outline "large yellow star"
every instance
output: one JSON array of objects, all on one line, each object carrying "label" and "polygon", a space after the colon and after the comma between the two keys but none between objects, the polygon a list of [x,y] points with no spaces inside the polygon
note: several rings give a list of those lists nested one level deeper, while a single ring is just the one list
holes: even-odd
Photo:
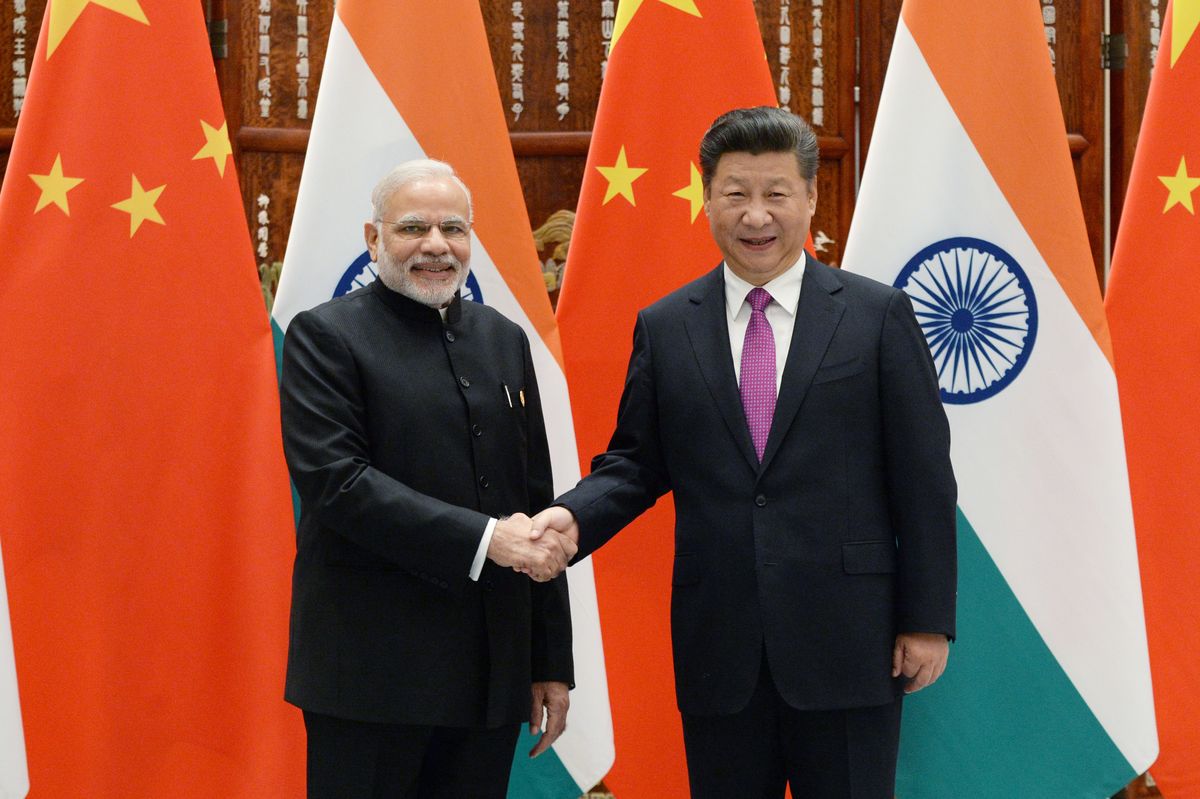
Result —
[{"label": "large yellow star", "polygon": [[51,57],[60,43],[71,29],[87,6],[94,4],[148,25],[148,20],[138,0],[50,0],[48,27],[47,59]]},{"label": "large yellow star", "polygon": [[67,193],[85,181],[81,178],[70,177],[64,176],[61,160],[61,154],[58,154],[48,175],[30,174],[29,176],[41,191],[34,213],[38,212],[48,205],[55,204],[65,215],[70,216]]},{"label": "large yellow star", "polygon": [[[614,28],[609,47],[610,54],[624,31],[643,4],[644,0],[621,0],[618,6],[614,24]],[[696,0],[656,0],[666,5],[672,7],[696,17],[703,17],[696,5]]]},{"label": "large yellow star", "polygon": [[688,185],[673,193],[673,196],[689,201],[691,210],[691,223],[695,221],[704,204],[703,189],[701,174],[694,163],[689,163],[690,171],[690,181]]},{"label": "large yellow star", "polygon": [[1172,11],[1173,17],[1171,29],[1171,66],[1173,67],[1192,37],[1200,23],[1200,0],[1175,0]]},{"label": "large yellow star", "polygon": [[206,122],[201,120],[202,131],[206,139],[205,145],[193,156],[192,160],[211,157],[216,165],[220,176],[223,177],[228,157],[233,153],[227,129],[227,122],[222,125],[220,129],[214,128]]},{"label": "large yellow star", "polygon": [[135,175],[132,175],[132,188],[130,197],[112,205],[111,207],[124,212],[130,214],[130,237],[132,238],[144,221],[150,221],[160,224],[166,224],[154,206],[165,188],[165,184],[148,191],[144,189]]},{"label": "large yellow star", "polygon": [[1173,176],[1159,176],[1159,180],[1168,188],[1169,193],[1163,213],[1165,213],[1176,204],[1183,205],[1190,213],[1195,214],[1191,194],[1200,184],[1200,177],[1188,176],[1185,158],[1181,157],[1177,173]]},{"label": "large yellow star", "polygon": [[608,185],[602,205],[607,204],[613,197],[620,195],[626,198],[632,206],[636,206],[632,184],[646,172],[646,168],[629,167],[624,146],[622,146],[615,164],[609,167],[597,166],[598,171],[608,180]]}]

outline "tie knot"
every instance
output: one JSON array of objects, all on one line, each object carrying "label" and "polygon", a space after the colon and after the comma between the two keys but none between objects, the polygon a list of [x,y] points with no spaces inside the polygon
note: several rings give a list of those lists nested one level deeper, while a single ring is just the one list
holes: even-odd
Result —
[{"label": "tie knot", "polygon": [[755,311],[763,311],[773,298],[766,290],[760,287],[755,287],[749,293],[747,298],[754,312]]}]

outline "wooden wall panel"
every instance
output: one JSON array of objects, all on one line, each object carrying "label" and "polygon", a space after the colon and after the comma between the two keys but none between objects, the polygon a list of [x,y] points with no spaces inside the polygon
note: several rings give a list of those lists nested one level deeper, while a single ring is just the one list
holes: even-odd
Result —
[{"label": "wooden wall panel", "polygon": [[1103,73],[1101,57],[1101,37],[1103,30],[1103,7],[1094,0],[1041,0],[1046,38],[1053,62],[1081,199],[1099,286],[1104,287],[1104,136]]},{"label": "wooden wall panel", "polygon": [[0,0],[0,176],[6,171],[9,151],[33,60],[37,39],[43,20],[46,0]]},{"label": "wooden wall panel", "polygon": [[224,19],[228,29],[228,54],[221,65],[220,76],[246,210],[261,273],[283,259],[303,163],[303,154],[315,104],[333,13],[330,0],[225,0],[211,4],[214,21]]},{"label": "wooden wall panel", "polygon": [[518,163],[518,169],[532,228],[537,229],[558,211],[575,211],[599,95],[606,37],[611,38],[611,22],[615,17],[615,3],[545,0],[497,0],[481,4],[500,94]]},{"label": "wooden wall panel", "polygon": [[1112,178],[1113,190],[1112,211],[1114,236],[1118,225],[1123,198],[1128,186],[1135,150],[1167,7],[1167,0],[1112,0],[1111,19],[1113,31],[1124,36],[1126,57],[1123,70],[1115,75],[1112,82]]}]

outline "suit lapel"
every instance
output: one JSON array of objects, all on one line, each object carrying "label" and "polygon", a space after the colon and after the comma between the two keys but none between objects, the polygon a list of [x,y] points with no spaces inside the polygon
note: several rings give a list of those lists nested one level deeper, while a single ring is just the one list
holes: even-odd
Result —
[{"label": "suit lapel", "polygon": [[714,401],[738,448],[753,469],[758,470],[759,465],[747,425],[734,370],[726,314],[723,269],[719,266],[694,286],[688,300],[693,304],[685,321],[685,327],[701,372]]},{"label": "suit lapel", "polygon": [[844,303],[834,296],[842,287],[831,269],[806,256],[805,271],[788,355],[773,419],[762,463],[762,470],[766,469],[795,418],[845,310]]}]

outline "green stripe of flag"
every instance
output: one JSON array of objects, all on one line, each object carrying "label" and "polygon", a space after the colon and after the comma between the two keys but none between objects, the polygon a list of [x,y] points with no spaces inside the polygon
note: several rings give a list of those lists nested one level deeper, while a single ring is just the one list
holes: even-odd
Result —
[{"label": "green stripe of flag", "polygon": [[958,514],[959,591],[958,596],[958,640],[952,645],[948,669],[936,685],[905,700],[896,796],[900,799],[980,799],[1036,796],[1104,799],[1122,788],[1137,775],[1083,700],[1032,623],[961,510]]},{"label": "green stripe of flag", "polygon": [[528,727],[523,725],[514,756],[507,799],[560,799],[564,796],[581,796],[587,789],[578,786],[567,771],[553,748],[534,759],[528,758],[528,752],[535,746],[537,739],[529,733]]}]

